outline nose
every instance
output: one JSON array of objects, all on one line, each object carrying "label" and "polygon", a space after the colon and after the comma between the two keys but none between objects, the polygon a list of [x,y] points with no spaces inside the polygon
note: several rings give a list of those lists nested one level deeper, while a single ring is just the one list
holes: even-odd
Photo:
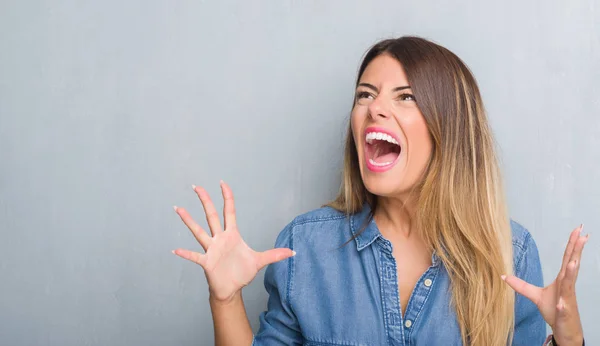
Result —
[{"label": "nose", "polygon": [[391,115],[389,108],[385,101],[379,96],[380,97],[375,98],[369,106],[368,109],[369,116],[375,120],[377,119],[375,118],[389,118]]}]

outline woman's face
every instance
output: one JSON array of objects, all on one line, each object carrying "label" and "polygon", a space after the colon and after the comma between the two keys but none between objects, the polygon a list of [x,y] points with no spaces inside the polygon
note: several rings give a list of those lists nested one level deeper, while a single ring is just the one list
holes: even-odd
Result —
[{"label": "woman's face", "polygon": [[402,66],[397,60],[386,54],[382,54],[371,61],[360,78],[356,91],[355,104],[352,111],[351,122],[352,131],[356,146],[362,179],[368,191],[378,196],[389,197],[405,197],[415,185],[419,183],[431,158],[433,144],[425,120],[416,103]]}]

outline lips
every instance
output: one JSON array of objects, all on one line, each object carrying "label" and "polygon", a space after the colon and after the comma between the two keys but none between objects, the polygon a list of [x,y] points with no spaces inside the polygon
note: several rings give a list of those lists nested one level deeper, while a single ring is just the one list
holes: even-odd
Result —
[{"label": "lips", "polygon": [[365,157],[367,168],[374,172],[384,172],[392,168],[397,162],[400,156],[402,149],[396,135],[390,131],[380,127],[370,127],[365,130]]}]

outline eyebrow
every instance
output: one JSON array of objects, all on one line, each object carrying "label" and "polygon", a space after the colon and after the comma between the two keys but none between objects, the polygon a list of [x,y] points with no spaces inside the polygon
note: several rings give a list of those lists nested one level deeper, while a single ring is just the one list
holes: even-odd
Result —
[{"label": "eyebrow", "polygon": [[[379,92],[379,91],[376,87],[371,84],[367,83],[359,83],[358,86],[362,86],[373,90],[374,91]],[[400,91],[405,89],[409,89],[412,88],[408,85],[404,86],[401,86],[397,87],[392,90],[393,92]]]}]

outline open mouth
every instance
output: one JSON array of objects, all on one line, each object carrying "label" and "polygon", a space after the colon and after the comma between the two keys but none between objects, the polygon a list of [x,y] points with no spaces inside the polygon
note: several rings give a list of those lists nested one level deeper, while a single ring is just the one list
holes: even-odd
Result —
[{"label": "open mouth", "polygon": [[397,139],[387,132],[383,132],[382,130],[367,130],[365,140],[366,144],[365,151],[368,169],[375,171],[384,171],[392,167],[399,157],[401,151],[401,147],[398,142]]}]

